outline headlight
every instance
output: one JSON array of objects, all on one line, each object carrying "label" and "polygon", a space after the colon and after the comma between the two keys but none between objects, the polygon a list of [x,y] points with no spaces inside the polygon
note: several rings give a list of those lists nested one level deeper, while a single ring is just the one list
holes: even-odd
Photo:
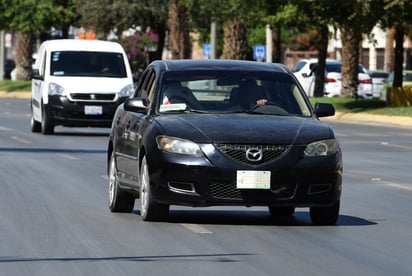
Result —
[{"label": "headlight", "polygon": [[51,82],[50,84],[49,82],[48,90],[48,94],[51,95],[63,95],[64,91],[64,88],[61,86],[55,83]]},{"label": "headlight", "polygon": [[156,139],[158,147],[162,150],[167,152],[186,155],[196,156],[198,157],[203,155],[201,150],[199,146],[195,143],[191,141],[183,139],[173,137],[163,136],[158,136]]},{"label": "headlight", "polygon": [[323,140],[314,142],[307,145],[306,150],[305,148],[304,154],[306,157],[321,156],[325,156],[330,155],[336,152],[339,148],[339,144],[337,140],[335,139],[331,139],[327,140]]},{"label": "headlight", "polygon": [[121,89],[119,93],[119,97],[128,97],[133,94],[134,88],[135,87],[131,84],[130,84],[126,86]]}]

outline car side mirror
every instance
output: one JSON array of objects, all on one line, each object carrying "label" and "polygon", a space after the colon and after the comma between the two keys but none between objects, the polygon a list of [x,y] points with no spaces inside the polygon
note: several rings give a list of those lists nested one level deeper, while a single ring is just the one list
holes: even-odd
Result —
[{"label": "car side mirror", "polygon": [[34,79],[43,80],[43,78],[40,74],[39,69],[33,69],[32,72],[32,78]]},{"label": "car side mirror", "polygon": [[141,113],[146,113],[147,111],[147,100],[143,98],[128,98],[124,103],[124,109],[125,111]]},{"label": "car side mirror", "polygon": [[335,114],[335,109],[333,105],[329,103],[315,103],[315,106],[314,111],[317,116],[317,117],[321,117],[334,116]]}]

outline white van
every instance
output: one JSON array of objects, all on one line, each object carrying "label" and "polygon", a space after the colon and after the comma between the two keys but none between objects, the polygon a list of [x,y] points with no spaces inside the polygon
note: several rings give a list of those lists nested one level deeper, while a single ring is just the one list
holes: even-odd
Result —
[{"label": "white van", "polygon": [[126,54],[122,46],[115,42],[92,40],[63,39],[46,41],[41,44],[33,69],[31,107],[31,132],[40,132],[44,134],[53,134],[55,126],[59,125],[72,127],[76,126],[95,127],[110,127],[117,106],[124,102],[133,92],[134,86],[132,74]]}]

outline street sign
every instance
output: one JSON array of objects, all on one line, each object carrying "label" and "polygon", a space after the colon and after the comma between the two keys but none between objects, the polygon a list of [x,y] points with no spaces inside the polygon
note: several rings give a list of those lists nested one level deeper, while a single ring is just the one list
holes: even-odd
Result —
[{"label": "street sign", "polygon": [[211,54],[211,44],[203,44],[203,57],[206,58],[210,58]]},{"label": "street sign", "polygon": [[266,46],[264,45],[254,45],[253,48],[253,56],[254,60],[261,60],[266,59]]}]

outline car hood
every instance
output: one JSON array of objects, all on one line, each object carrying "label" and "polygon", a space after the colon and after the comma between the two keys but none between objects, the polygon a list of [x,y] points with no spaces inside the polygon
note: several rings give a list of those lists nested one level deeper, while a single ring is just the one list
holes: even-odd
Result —
[{"label": "car hood", "polygon": [[268,144],[306,144],[311,141],[334,138],[336,136],[330,126],[321,122],[314,118],[302,117],[281,116],[250,114],[184,114],[180,115],[157,116],[156,120],[160,127],[161,134],[187,139],[199,143],[242,143],[249,144],[253,143]]}]

